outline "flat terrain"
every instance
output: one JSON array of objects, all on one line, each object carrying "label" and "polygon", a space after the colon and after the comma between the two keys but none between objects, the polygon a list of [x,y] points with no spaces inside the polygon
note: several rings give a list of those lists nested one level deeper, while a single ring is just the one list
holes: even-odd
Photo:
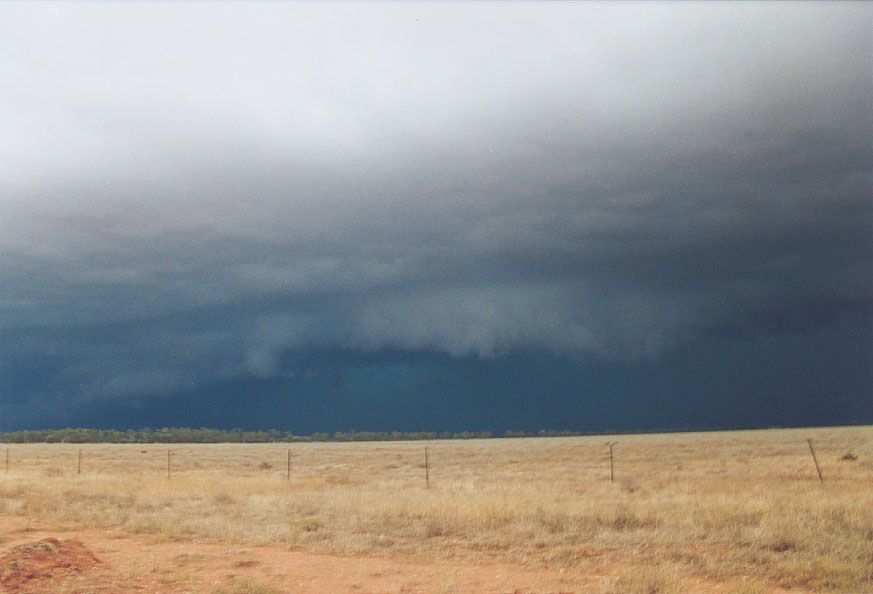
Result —
[{"label": "flat terrain", "polygon": [[[368,593],[523,593],[546,592],[653,593],[873,592],[873,427],[560,438],[379,443],[293,444],[289,481],[286,444],[152,445],[10,444],[8,473],[0,457],[0,591],[24,592]],[[805,439],[812,437],[825,483],[820,483]],[[428,447],[430,486],[425,488],[424,447]],[[614,442],[614,482],[610,481],[609,442]]]}]

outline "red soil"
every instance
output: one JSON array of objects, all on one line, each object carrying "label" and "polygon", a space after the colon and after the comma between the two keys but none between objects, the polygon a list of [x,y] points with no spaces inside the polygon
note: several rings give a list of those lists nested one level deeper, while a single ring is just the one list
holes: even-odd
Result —
[{"label": "red soil", "polygon": [[98,564],[99,560],[79,540],[68,540],[60,541],[55,538],[45,538],[41,540],[28,542],[12,546],[0,556],[0,587],[9,592],[18,592],[36,588],[40,589],[57,580],[85,572]]},{"label": "red soil", "polygon": [[[603,592],[612,589],[616,573],[622,569],[620,559],[608,559],[599,569],[561,568],[505,563],[478,563],[430,558],[401,556],[338,556],[314,553],[277,546],[251,546],[199,541],[186,542],[100,530],[65,529],[57,527],[34,527],[21,518],[0,517],[0,534],[4,534],[5,552],[0,555],[0,590],[7,592],[36,593],[135,593],[148,594],[193,593],[209,594],[216,591],[235,591],[231,586],[245,580],[268,586],[278,592],[298,594],[558,594]],[[683,581],[688,593],[727,594],[731,588],[715,581],[689,577]],[[766,587],[767,592],[786,592],[774,587]],[[64,540],[53,537],[62,533]]]}]

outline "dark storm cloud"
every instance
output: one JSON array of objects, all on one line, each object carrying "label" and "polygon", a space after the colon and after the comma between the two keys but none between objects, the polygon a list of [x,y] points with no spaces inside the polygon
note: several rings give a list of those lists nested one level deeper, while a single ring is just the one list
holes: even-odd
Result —
[{"label": "dark storm cloud", "polygon": [[299,372],[282,363],[288,354],[309,349],[395,350],[488,356],[530,349],[624,360],[655,359],[691,340],[752,329],[779,334],[849,318],[870,327],[873,292],[873,107],[873,10],[867,5],[332,5],[149,5],[3,6],[0,114],[4,123],[0,169],[4,375],[38,395],[74,391],[90,398],[170,393],[226,377],[278,377]]}]

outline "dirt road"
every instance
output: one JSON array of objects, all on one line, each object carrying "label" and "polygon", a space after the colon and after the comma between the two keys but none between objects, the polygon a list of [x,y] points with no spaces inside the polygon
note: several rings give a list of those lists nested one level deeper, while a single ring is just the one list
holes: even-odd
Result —
[{"label": "dirt road", "polygon": [[[589,593],[614,591],[615,578],[608,569],[600,573],[564,568],[552,568],[499,563],[471,563],[399,556],[364,556],[342,557],[276,547],[246,546],[215,542],[179,542],[151,536],[132,535],[96,530],[66,530],[30,523],[20,518],[0,517],[0,534],[4,535],[0,549],[0,590],[8,592],[78,593],[95,592],[164,594],[173,593],[204,593],[285,592],[297,594],[391,594],[410,593],[433,594],[502,594]],[[688,577],[685,581],[685,591],[705,593],[731,592],[726,585]]]}]

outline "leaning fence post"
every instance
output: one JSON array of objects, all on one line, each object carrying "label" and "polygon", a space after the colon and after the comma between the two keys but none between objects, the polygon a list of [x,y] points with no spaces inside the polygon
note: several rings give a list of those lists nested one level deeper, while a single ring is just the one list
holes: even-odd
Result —
[{"label": "leaning fence post", "polygon": [[823,476],[820,469],[815,452],[813,447],[811,438],[807,438],[807,441],[810,452],[813,459],[814,463],[820,482],[823,483]]}]

